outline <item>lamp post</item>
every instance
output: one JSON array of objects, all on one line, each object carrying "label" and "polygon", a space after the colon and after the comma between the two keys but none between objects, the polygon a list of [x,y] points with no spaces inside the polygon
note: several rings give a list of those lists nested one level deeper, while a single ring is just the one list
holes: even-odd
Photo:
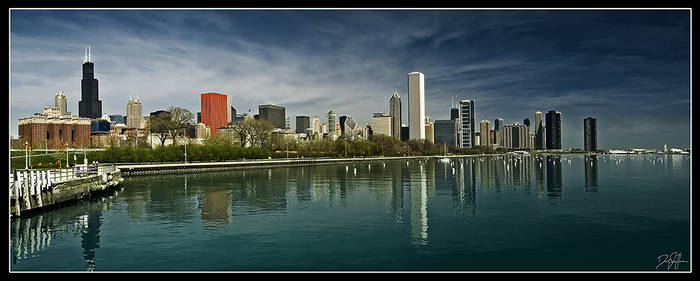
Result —
[{"label": "lamp post", "polygon": [[29,157],[28,150],[29,152],[28,147],[28,143],[29,142],[25,141],[25,169],[28,169],[29,162],[28,157]]},{"label": "lamp post", "polygon": [[[185,163],[187,163],[187,140],[184,146],[184,153]],[[183,129],[183,136],[187,138],[186,134],[186,130],[184,127]]]}]

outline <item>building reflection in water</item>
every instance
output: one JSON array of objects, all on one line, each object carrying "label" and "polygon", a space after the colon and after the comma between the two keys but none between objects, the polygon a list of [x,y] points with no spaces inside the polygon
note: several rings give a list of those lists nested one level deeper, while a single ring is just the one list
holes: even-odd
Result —
[{"label": "building reflection in water", "polygon": [[408,181],[407,179],[408,173],[403,173],[403,165],[393,164],[395,165],[390,165],[390,169],[392,180],[392,194],[391,205],[394,216],[395,223],[399,224],[403,223],[403,206],[404,202],[403,189],[403,183]]},{"label": "building reflection in water", "polygon": [[427,245],[428,241],[428,219],[427,212],[428,194],[427,171],[423,164],[418,161],[412,163],[411,171],[412,173],[410,180],[410,225],[412,240],[413,243],[421,245]]},{"label": "building reflection in water", "polygon": [[111,209],[113,202],[121,191],[114,191],[112,196],[89,200],[75,205],[38,213],[29,217],[10,220],[10,254],[12,264],[37,256],[52,246],[53,241],[58,241],[62,236],[71,234],[75,237],[80,237],[83,256],[86,271],[93,271],[96,266],[96,258],[97,250],[100,246],[100,231],[102,223],[102,211]]},{"label": "building reflection in water", "polygon": [[450,162],[450,166],[454,169],[456,183],[454,186],[452,195],[454,207],[456,213],[462,215],[474,216],[476,209],[476,165],[470,160],[459,159]]},{"label": "building reflection in water", "polygon": [[546,158],[547,189],[549,199],[557,199],[561,198],[562,194],[562,173],[561,156],[548,155],[544,158]]},{"label": "building reflection in water", "polygon": [[597,155],[588,155],[584,157],[585,175],[585,192],[598,192],[598,170]]},{"label": "building reflection in water", "polygon": [[545,175],[546,159],[541,156],[534,156],[534,168],[535,174],[536,194],[541,200],[544,196],[544,185]]},{"label": "building reflection in water", "polygon": [[218,191],[202,192],[201,197],[202,206],[200,216],[202,221],[205,226],[216,226],[231,223],[232,216],[231,201],[229,190],[220,190]]}]

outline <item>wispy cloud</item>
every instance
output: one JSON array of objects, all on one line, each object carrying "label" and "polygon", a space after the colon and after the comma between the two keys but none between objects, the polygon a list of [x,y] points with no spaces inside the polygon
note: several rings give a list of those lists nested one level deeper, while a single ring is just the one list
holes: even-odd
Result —
[{"label": "wispy cloud", "polygon": [[[66,91],[70,111],[76,112],[80,94],[80,67],[84,45],[92,43],[104,114],[124,114],[128,97],[139,92],[144,104],[144,115],[175,104],[199,112],[199,94],[211,91],[229,94],[238,111],[256,110],[259,104],[271,103],[286,106],[292,123],[295,115],[322,115],[331,109],[339,115],[349,114],[365,125],[373,112],[386,111],[384,101],[396,89],[407,99],[407,72],[420,71],[426,75],[426,110],[433,120],[448,118],[450,97],[477,99],[477,119],[503,118],[511,122],[534,117],[534,111],[558,110],[564,112],[564,146],[581,146],[579,124],[585,116],[596,115],[602,124],[623,124],[641,136],[640,144],[658,144],[662,138],[648,125],[673,119],[677,128],[688,128],[690,120],[677,122],[689,114],[689,63],[686,54],[682,14],[669,19],[666,14],[625,17],[624,29],[613,24],[616,15],[593,13],[442,11],[128,11],[95,11],[12,11],[11,16],[11,134],[17,135],[17,119],[41,111],[41,107],[52,104],[55,91]],[[624,130],[610,130],[600,127],[611,147],[628,143]],[[668,116],[652,116],[642,112],[649,110],[669,111]],[[687,134],[679,132],[678,145],[689,144]],[[646,31],[664,33],[659,41],[645,35]],[[676,48],[665,53],[658,50],[669,46]]]}]

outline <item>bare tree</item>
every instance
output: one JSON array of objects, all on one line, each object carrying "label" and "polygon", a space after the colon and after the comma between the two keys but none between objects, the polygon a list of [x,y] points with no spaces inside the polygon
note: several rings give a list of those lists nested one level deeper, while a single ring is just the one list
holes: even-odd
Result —
[{"label": "bare tree", "polygon": [[253,146],[264,147],[271,142],[272,135],[272,131],[273,127],[267,120],[254,120],[251,127],[251,142]]},{"label": "bare tree", "polygon": [[247,119],[237,122],[231,123],[230,126],[233,132],[234,137],[239,141],[242,147],[245,147],[247,143],[252,142],[252,129],[256,121],[257,120],[251,119]]},{"label": "bare tree", "polygon": [[171,106],[168,110],[169,112],[169,124],[167,129],[168,133],[173,140],[173,144],[176,144],[176,138],[185,134],[184,130],[194,121],[194,114],[188,110],[180,107]]},{"label": "bare tree", "polygon": [[164,146],[166,140],[169,135],[171,126],[170,117],[167,112],[151,116],[148,120],[147,123],[150,133],[158,137],[161,143],[161,146]]}]

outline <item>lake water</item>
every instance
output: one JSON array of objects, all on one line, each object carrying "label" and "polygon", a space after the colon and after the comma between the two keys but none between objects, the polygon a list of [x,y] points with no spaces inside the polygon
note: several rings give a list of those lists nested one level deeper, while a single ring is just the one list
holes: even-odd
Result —
[{"label": "lake water", "polygon": [[[656,271],[662,254],[682,253],[681,260],[690,260],[690,157],[678,155],[603,155],[588,157],[581,155],[459,158],[445,164],[435,160],[398,160],[373,163],[286,167],[191,174],[133,177],[124,180],[123,189],[109,196],[77,203],[10,222],[10,268],[14,271],[141,271],[374,270],[645,270]],[[677,270],[689,270],[689,263],[678,263]],[[668,270],[666,263],[657,270]]]}]

